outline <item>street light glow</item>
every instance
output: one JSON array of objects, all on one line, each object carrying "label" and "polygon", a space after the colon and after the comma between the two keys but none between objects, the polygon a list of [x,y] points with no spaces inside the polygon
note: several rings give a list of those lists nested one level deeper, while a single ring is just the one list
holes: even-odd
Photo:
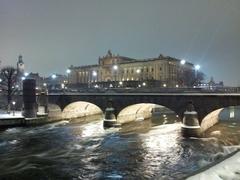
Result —
[{"label": "street light glow", "polygon": [[0,82],[2,82],[2,79],[0,77]]},{"label": "street light glow", "polygon": [[198,70],[202,67],[200,65],[195,65],[195,70]]},{"label": "street light glow", "polygon": [[27,72],[25,72],[24,75],[26,77],[30,74]]},{"label": "street light glow", "polygon": [[114,70],[118,70],[118,66],[116,65],[114,65],[113,68]]},{"label": "street light glow", "polygon": [[183,59],[180,61],[181,65],[184,65],[186,62],[187,61]]},{"label": "street light glow", "polygon": [[66,71],[67,74],[70,74],[71,72],[70,68],[69,70],[68,68]]},{"label": "street light glow", "polygon": [[164,83],[163,86],[164,87],[168,86]]},{"label": "street light glow", "polygon": [[23,76],[23,77],[20,78],[23,80],[25,80],[27,78]]},{"label": "street light glow", "polygon": [[51,77],[53,78],[51,79],[55,79],[57,77],[54,73]]},{"label": "street light glow", "polygon": [[140,73],[140,69],[138,69],[135,71],[139,74]]},{"label": "street light glow", "polygon": [[97,72],[95,71],[93,71],[92,74],[93,76],[97,76]]}]

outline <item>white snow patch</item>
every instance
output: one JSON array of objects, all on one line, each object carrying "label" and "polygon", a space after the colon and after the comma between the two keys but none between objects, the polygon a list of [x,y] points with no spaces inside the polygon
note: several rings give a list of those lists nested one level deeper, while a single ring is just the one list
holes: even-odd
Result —
[{"label": "white snow patch", "polygon": [[212,167],[211,167],[205,171],[193,176],[192,176],[186,179],[188,180],[199,180],[214,179],[218,180],[227,179],[240,179],[240,151],[237,152],[237,153],[221,162],[218,164]]}]

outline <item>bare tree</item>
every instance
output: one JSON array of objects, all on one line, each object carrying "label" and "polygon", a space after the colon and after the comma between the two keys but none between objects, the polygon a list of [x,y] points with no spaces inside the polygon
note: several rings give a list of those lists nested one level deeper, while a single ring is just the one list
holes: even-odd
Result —
[{"label": "bare tree", "polygon": [[8,110],[10,110],[10,104],[12,100],[12,97],[17,90],[16,86],[18,77],[17,71],[18,70],[11,66],[7,66],[7,67],[2,68],[0,72],[0,89],[2,90],[3,94],[7,96]]}]

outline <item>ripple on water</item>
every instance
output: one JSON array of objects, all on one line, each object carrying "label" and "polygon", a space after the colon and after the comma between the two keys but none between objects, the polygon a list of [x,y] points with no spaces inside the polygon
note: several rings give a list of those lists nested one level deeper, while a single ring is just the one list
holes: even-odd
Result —
[{"label": "ripple on water", "polygon": [[4,131],[7,133],[19,133],[21,131],[20,128],[9,128]]}]

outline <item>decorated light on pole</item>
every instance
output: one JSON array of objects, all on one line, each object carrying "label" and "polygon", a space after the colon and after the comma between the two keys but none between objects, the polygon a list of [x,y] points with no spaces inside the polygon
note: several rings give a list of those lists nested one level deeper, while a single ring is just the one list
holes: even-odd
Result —
[{"label": "decorated light on pole", "polygon": [[13,109],[13,116],[15,116],[15,106],[16,102],[14,101],[12,101]]}]

